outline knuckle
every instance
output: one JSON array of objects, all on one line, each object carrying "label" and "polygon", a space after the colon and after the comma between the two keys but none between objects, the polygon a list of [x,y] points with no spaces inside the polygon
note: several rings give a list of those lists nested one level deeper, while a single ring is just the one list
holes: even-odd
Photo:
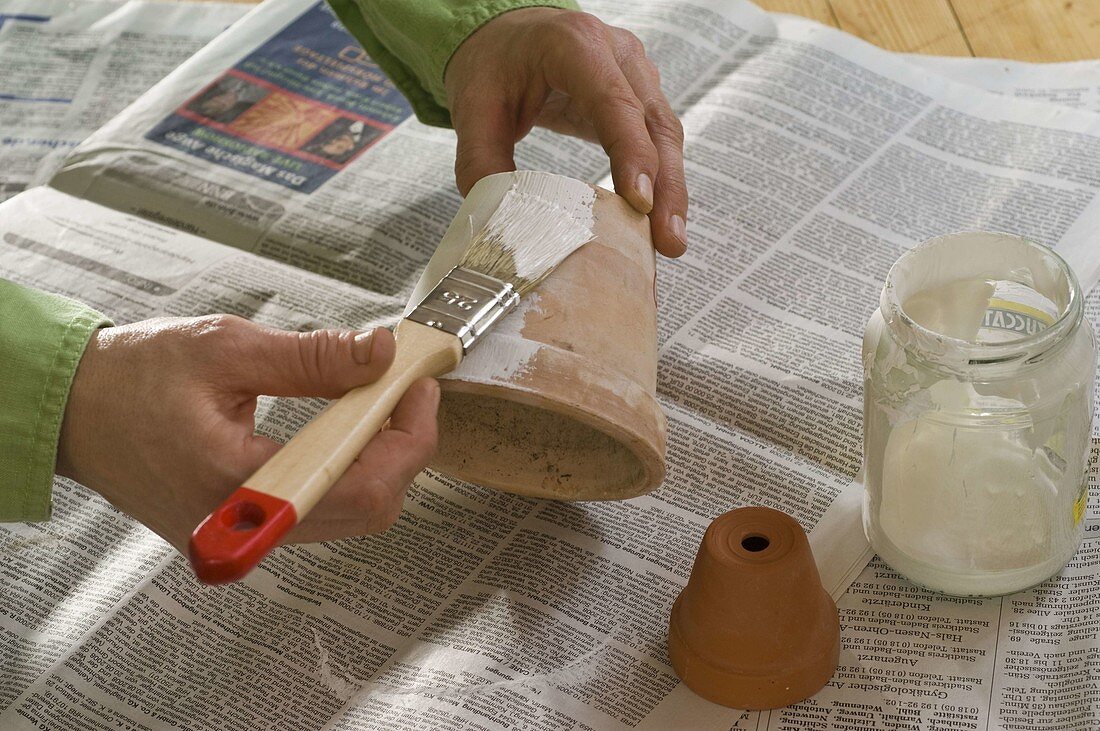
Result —
[{"label": "knuckle", "polygon": [[349,507],[357,517],[366,521],[375,531],[384,530],[397,521],[403,507],[404,491],[393,487],[376,477],[368,476],[364,480],[360,489],[356,491]]},{"label": "knuckle", "polygon": [[367,474],[361,481],[351,498],[347,507],[358,517],[370,519],[377,515],[384,504],[384,497],[388,491],[387,486],[378,478]]},{"label": "knuckle", "polygon": [[[235,448],[233,439],[222,429],[217,421],[204,419],[192,422],[187,431],[198,454],[204,455],[202,463],[194,466],[208,474],[211,482],[203,484],[222,485],[231,490],[250,476],[249,465],[241,450]],[[158,440],[163,434],[149,435]]]},{"label": "knuckle", "polygon": [[597,104],[608,112],[614,112],[616,117],[622,120],[623,124],[629,129],[635,129],[641,135],[645,113],[643,106],[631,89],[615,86],[604,91],[598,99]]},{"label": "knuckle", "polygon": [[681,176],[667,175],[665,176],[659,176],[656,186],[660,188],[661,194],[673,202],[679,202],[686,207],[688,198],[687,189]]},{"label": "knuckle", "polygon": [[170,368],[177,378],[183,378],[189,387],[201,387],[207,392],[220,389],[227,383],[226,376],[240,372],[250,360],[247,356],[249,342],[244,330],[253,324],[233,315],[218,314],[205,316],[162,321],[150,329],[118,333],[133,345],[149,345],[131,349],[129,363],[136,372],[143,372],[147,369],[160,370]]},{"label": "knuckle", "polygon": [[574,12],[559,15],[542,36],[547,51],[552,53],[554,57],[560,59],[580,53],[584,57],[590,59],[608,53],[608,44],[605,24],[593,15],[582,12]]},{"label": "knuckle", "polygon": [[498,117],[507,114],[509,106],[506,96],[509,91],[508,84],[494,79],[479,78],[476,83],[472,83],[455,92],[451,113],[453,125],[461,141],[466,131],[484,125],[486,117]]},{"label": "knuckle", "polygon": [[454,170],[456,180],[460,188],[470,188],[483,177],[492,173],[503,172],[515,169],[514,165],[510,164],[502,159],[497,159],[497,149],[487,145],[478,145],[468,147],[460,154],[456,158]]},{"label": "knuckle", "polygon": [[580,12],[574,12],[560,16],[564,26],[573,36],[588,39],[598,39],[602,41],[606,26],[600,19],[590,13]]},{"label": "knuckle", "polygon": [[682,145],[684,138],[684,132],[682,122],[663,101],[653,100],[646,105],[646,117],[651,130],[658,135],[669,138]]},{"label": "knuckle", "polygon": [[629,131],[629,133],[619,134],[610,139],[604,141],[605,151],[611,159],[614,167],[616,162],[627,167],[635,165],[646,165],[654,163],[659,159],[658,152],[647,135],[640,132]]},{"label": "knuckle", "polygon": [[194,334],[201,337],[215,337],[234,336],[239,334],[252,323],[238,316],[229,314],[214,314],[195,319],[193,330]]},{"label": "knuckle", "polygon": [[216,314],[193,319],[181,331],[185,337],[177,342],[175,347],[182,353],[188,353],[192,364],[205,370],[208,375],[221,372],[227,367],[234,368],[241,367],[250,360],[246,356],[254,342],[248,331],[256,327],[252,322],[238,316],[226,314]]},{"label": "knuckle", "polygon": [[[635,146],[625,139],[618,139],[610,143],[604,145],[605,150],[612,163],[613,171],[617,162],[624,172],[629,172],[630,166],[637,164],[637,156]],[[627,157],[628,153],[633,153],[631,157]]]},{"label": "knuckle", "polygon": [[689,202],[687,193],[681,186],[665,186],[662,192],[666,199],[664,206],[668,214],[679,214],[685,221],[689,221]]},{"label": "knuckle", "polygon": [[644,56],[645,52],[644,44],[639,37],[629,30],[620,28],[616,28],[615,33],[618,43],[619,51],[622,57],[631,57]]},{"label": "knuckle", "polygon": [[454,170],[456,180],[460,186],[471,186],[476,181],[475,178],[478,174],[477,169],[480,166],[475,155],[458,155],[456,159]]},{"label": "knuckle", "polygon": [[456,169],[460,166],[470,167],[482,161],[486,158],[492,156],[498,151],[498,147],[489,141],[481,140],[464,140],[456,156]]},{"label": "knuckle", "polygon": [[394,448],[396,453],[400,454],[403,467],[410,474],[418,473],[425,468],[435,455],[438,447],[438,432],[434,421],[414,431],[402,433]]},{"label": "knuckle", "polygon": [[337,362],[342,352],[350,350],[350,334],[331,330],[315,330],[305,333],[301,333],[296,336],[298,344],[297,353],[303,372],[308,376],[318,380],[329,371],[332,363]]},{"label": "knuckle", "polygon": [[659,89],[660,88],[661,80],[661,75],[660,70],[658,67],[648,56],[644,55],[644,51],[639,61],[645,73],[653,79]]}]

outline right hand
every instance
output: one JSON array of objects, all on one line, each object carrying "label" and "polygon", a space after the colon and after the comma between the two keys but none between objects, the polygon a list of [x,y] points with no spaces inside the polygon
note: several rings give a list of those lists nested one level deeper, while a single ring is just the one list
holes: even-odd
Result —
[{"label": "right hand", "polygon": [[[109,502],[148,526],[184,554],[193,529],[282,446],[253,432],[257,395],[339,397],[352,388],[378,379],[391,364],[396,349],[392,333],[381,327],[368,333],[328,330],[301,333],[270,329],[233,316],[220,315],[198,318],[160,318],[94,332],[76,372],[65,413],[58,450],[57,471],[102,494]],[[406,488],[431,458],[436,446],[436,412],[441,392],[434,379],[421,379],[408,390],[392,414],[388,429],[377,434],[319,504],[287,536],[285,542],[312,542],[382,532],[400,515]]]},{"label": "right hand", "polygon": [[627,30],[607,25],[592,15],[566,9],[535,7],[510,10],[484,24],[460,45],[448,63],[444,81],[457,140],[456,179],[463,196],[482,176],[515,169],[513,146],[536,125],[601,144],[608,154],[615,190],[637,210],[650,216],[653,242],[660,253],[674,258],[683,254],[687,247],[686,226],[688,199],[684,172],[682,127],[662,91],[658,70],[647,56],[640,40]]}]

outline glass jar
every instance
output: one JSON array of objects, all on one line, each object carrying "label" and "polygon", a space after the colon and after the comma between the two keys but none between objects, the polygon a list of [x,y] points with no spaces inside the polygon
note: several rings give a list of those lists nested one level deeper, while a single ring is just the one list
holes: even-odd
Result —
[{"label": "glass jar", "polygon": [[867,537],[883,561],[918,585],[955,595],[1000,595],[1028,588],[1057,573],[1071,559],[1081,539],[1087,498],[1086,470],[1090,440],[1096,352],[1092,329],[1083,318],[1082,292],[1072,270],[1052,249],[1004,233],[962,232],[935,238],[909,250],[890,268],[877,310],[868,322],[863,343],[865,495],[863,515]]}]

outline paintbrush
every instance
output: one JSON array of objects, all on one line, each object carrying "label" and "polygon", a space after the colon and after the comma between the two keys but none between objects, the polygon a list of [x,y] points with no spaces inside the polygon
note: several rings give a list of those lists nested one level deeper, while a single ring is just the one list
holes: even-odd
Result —
[{"label": "paintbrush", "polygon": [[474,235],[459,262],[395,328],[397,348],[393,364],[379,381],[354,389],[329,405],[199,525],[190,539],[190,560],[199,579],[210,585],[242,579],[313,508],[380,430],[409,386],[420,377],[442,375],[454,369],[490,328],[512,309],[571,253],[594,237],[589,225],[571,215],[552,198],[518,189],[513,183],[483,228]]}]

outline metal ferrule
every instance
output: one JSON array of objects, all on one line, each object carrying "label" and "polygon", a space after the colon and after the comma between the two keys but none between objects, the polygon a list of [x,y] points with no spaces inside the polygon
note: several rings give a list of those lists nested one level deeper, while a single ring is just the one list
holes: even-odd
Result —
[{"label": "metal ferrule", "polygon": [[443,330],[459,337],[465,352],[469,350],[483,333],[518,304],[519,296],[511,284],[475,271],[455,266],[421,302],[406,319]]}]

